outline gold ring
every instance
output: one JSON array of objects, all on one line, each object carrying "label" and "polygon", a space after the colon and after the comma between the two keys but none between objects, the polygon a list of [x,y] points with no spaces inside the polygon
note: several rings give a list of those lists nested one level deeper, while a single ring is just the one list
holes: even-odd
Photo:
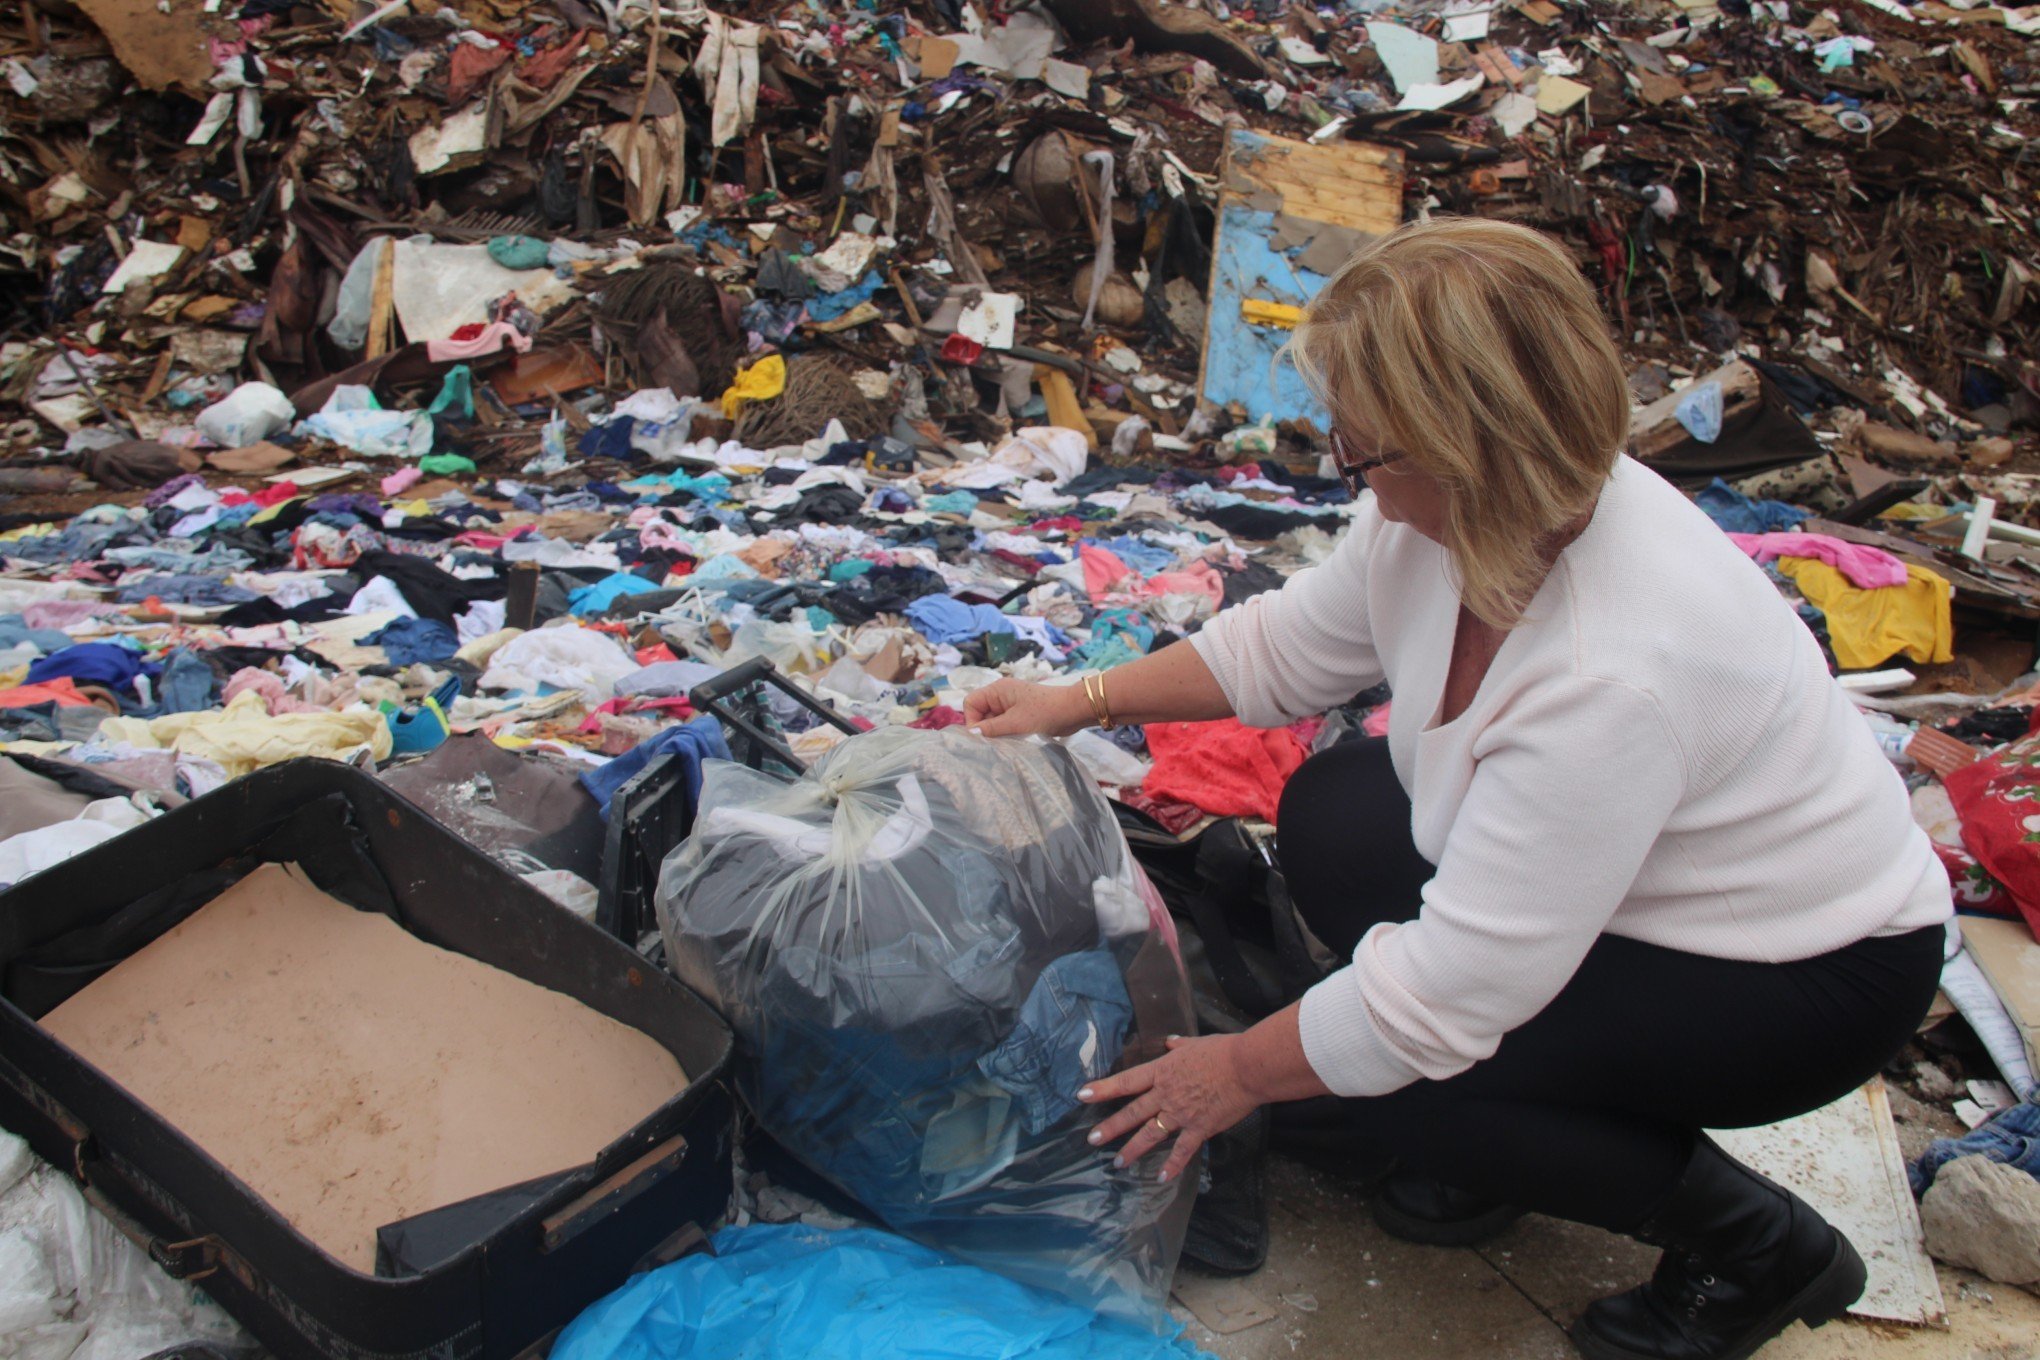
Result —
[{"label": "gold ring", "polygon": [[1152,1121],[1156,1126],[1159,1132],[1165,1136],[1169,1135],[1172,1131],[1164,1122],[1162,1116],[1158,1113]]}]

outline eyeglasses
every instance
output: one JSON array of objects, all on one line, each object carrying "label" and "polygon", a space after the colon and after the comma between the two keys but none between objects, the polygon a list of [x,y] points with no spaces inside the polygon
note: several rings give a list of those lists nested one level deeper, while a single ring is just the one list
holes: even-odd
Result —
[{"label": "eyeglasses", "polygon": [[1385,467],[1403,459],[1406,455],[1399,452],[1382,454],[1366,458],[1354,457],[1345,438],[1337,429],[1333,429],[1330,438],[1334,466],[1352,494],[1357,497],[1363,488],[1365,475],[1375,469]]}]

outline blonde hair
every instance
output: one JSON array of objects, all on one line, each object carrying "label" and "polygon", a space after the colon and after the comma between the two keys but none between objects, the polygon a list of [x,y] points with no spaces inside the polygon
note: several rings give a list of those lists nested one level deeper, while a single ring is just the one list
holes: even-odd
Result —
[{"label": "blonde hair", "polygon": [[1404,226],[1370,242],[1355,253],[1310,304],[1287,349],[1306,382],[1342,428],[1366,427],[1442,485],[1446,504],[1443,534],[1467,606],[1484,622],[1507,629],[1519,622],[1544,569],[1539,545],[1592,506],[1627,438],[1631,406],[1621,361],[1589,285],[1572,257],[1552,239],[1521,226],[1476,219],[1445,219]]}]

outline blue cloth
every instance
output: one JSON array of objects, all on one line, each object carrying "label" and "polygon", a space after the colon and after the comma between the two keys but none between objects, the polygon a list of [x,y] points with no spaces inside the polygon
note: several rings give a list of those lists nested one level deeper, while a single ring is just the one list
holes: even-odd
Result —
[{"label": "blue cloth", "polygon": [[1131,1322],[1101,1317],[1086,1308],[871,1228],[819,1231],[795,1223],[726,1228],[712,1239],[715,1255],[695,1254],[639,1276],[589,1308],[564,1331],[552,1351],[553,1360],[793,1360],[810,1356],[834,1360],[1208,1360],[1185,1340],[1157,1335]]},{"label": "blue cloth", "polygon": [[416,663],[437,663],[453,657],[460,645],[455,629],[442,621],[421,618],[402,618],[364,639],[369,644],[383,647],[392,665],[406,666]]},{"label": "blue cloth", "polygon": [[1810,516],[1810,512],[1780,501],[1756,500],[1743,495],[1718,477],[1694,498],[1696,503],[1724,532],[1757,533],[1788,531],[1795,529]]},{"label": "blue cloth", "polygon": [[577,616],[585,616],[606,611],[619,599],[625,596],[651,592],[659,588],[655,583],[633,573],[619,572],[611,575],[598,582],[576,589],[569,593],[570,611]]},{"label": "blue cloth", "polygon": [[199,656],[185,648],[177,648],[165,658],[163,673],[158,686],[160,714],[169,714],[206,711],[216,706],[217,681],[212,668]]},{"label": "blue cloth", "polygon": [[884,283],[875,271],[870,271],[861,281],[841,291],[807,299],[806,306],[808,316],[814,321],[827,321],[836,319],[858,305],[871,299]]},{"label": "blue cloth", "polygon": [[620,788],[657,758],[671,752],[681,758],[686,774],[687,795],[690,806],[698,799],[702,783],[702,762],[709,758],[727,760],[732,757],[718,720],[704,715],[684,724],[661,731],[628,752],[581,776],[581,783],[596,800],[605,818],[609,814],[611,800]]},{"label": "blue cloth", "polygon": [[578,450],[583,456],[607,458],[618,461],[631,461],[639,457],[631,445],[635,422],[631,416],[620,416],[606,423],[593,426],[582,434],[578,443]]},{"label": "blue cloth", "polygon": [[2040,1090],[2034,1091],[2022,1103],[2004,1111],[1980,1127],[1959,1138],[1935,1140],[1916,1163],[1907,1168],[1915,1197],[1924,1195],[1942,1166],[1963,1156],[1980,1155],[2040,1178]]},{"label": "blue cloth", "polygon": [[989,604],[967,605],[947,595],[927,595],[915,600],[903,611],[909,623],[937,646],[975,639],[989,632],[1014,634],[1013,624],[995,607]]},{"label": "blue cloth", "polygon": [[25,642],[48,654],[71,646],[74,640],[61,630],[28,628],[20,614],[0,616],[0,650],[9,650]]},{"label": "blue cloth", "polygon": [[1177,564],[1177,555],[1174,551],[1153,545],[1131,535],[1122,535],[1114,538],[1086,540],[1096,546],[1111,551],[1130,567],[1147,577],[1170,569]]},{"label": "blue cloth", "polygon": [[197,606],[229,606],[253,602],[262,597],[256,592],[242,587],[230,586],[222,580],[196,575],[175,574],[150,576],[139,582],[121,587],[115,597],[123,603],[140,603],[153,596],[166,602]]},{"label": "blue cloth", "polygon": [[80,643],[32,662],[25,677],[28,684],[38,684],[67,676],[77,684],[101,686],[118,693],[133,694],[136,677],[146,675],[153,678],[161,669],[157,665],[145,662],[139,654],[123,646],[107,643]]},{"label": "blue cloth", "polygon": [[932,514],[955,514],[968,516],[979,507],[979,498],[975,493],[967,491],[951,491],[924,498],[921,509]]},{"label": "blue cloth", "polygon": [[1058,957],[1040,973],[1010,1033],[998,1046],[978,1060],[979,1070],[1014,1096],[1029,1134],[1040,1134],[1077,1108],[1076,1092],[1087,1083],[1106,1075],[1117,1061],[1135,1012],[1113,954],[1102,948]]}]

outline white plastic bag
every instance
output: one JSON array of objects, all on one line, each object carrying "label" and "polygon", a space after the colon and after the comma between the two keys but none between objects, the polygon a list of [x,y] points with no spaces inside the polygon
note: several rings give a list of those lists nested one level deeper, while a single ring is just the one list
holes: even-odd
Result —
[{"label": "white plastic bag", "polygon": [[225,1312],[190,1285],[173,1280],[86,1202],[67,1176],[38,1161],[21,1138],[0,1129],[0,1360],[131,1360],[190,1341],[213,1341],[234,1349],[251,1348],[247,1337]]},{"label": "white plastic bag", "polygon": [[277,388],[263,382],[248,382],[237,387],[223,399],[199,414],[194,423],[197,430],[216,445],[229,449],[242,448],[259,442],[289,427],[297,413],[289,398]]}]

